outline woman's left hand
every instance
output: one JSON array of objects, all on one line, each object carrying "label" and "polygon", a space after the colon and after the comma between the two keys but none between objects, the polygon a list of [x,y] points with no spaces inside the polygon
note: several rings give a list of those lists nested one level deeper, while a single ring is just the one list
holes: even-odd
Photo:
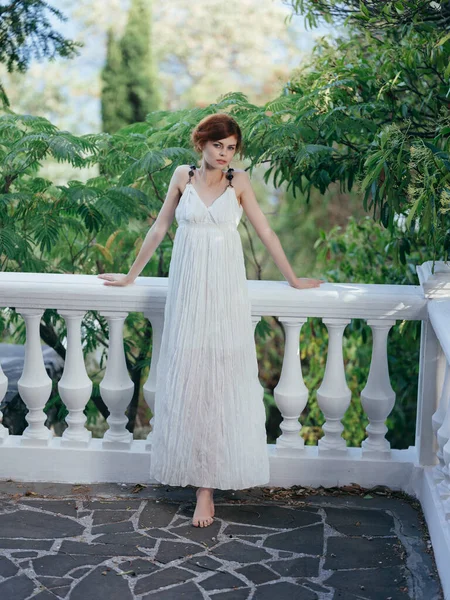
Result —
[{"label": "woman's left hand", "polygon": [[320,279],[308,278],[298,278],[294,281],[289,283],[290,286],[299,289],[306,289],[318,287],[326,281]]}]

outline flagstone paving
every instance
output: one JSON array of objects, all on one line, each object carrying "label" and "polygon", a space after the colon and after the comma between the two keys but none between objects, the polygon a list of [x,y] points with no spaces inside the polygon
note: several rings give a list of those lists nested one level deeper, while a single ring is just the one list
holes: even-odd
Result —
[{"label": "flagstone paving", "polygon": [[193,488],[171,488],[164,486],[132,486],[119,485],[75,486],[61,484],[22,484],[0,481],[0,599],[9,600],[197,600],[439,600],[443,598],[421,513],[416,503],[404,495],[367,493],[351,495],[336,490],[332,493],[299,490],[283,494],[267,489],[215,492],[216,514],[213,526],[202,529],[191,526],[195,495]]}]

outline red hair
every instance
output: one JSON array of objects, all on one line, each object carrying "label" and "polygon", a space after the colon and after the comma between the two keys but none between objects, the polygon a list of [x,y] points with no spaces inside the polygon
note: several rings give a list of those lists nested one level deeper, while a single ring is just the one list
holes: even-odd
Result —
[{"label": "red hair", "polygon": [[201,152],[205,143],[209,141],[217,141],[232,136],[237,137],[236,148],[236,152],[242,153],[242,136],[240,128],[235,119],[226,113],[218,113],[209,115],[201,120],[194,129],[191,134],[191,141],[196,151]]}]

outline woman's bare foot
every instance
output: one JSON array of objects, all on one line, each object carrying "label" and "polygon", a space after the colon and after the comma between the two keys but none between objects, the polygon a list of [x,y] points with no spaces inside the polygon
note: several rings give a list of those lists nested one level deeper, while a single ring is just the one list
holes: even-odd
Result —
[{"label": "woman's bare foot", "polygon": [[192,525],[198,527],[206,527],[212,524],[214,519],[213,488],[198,488],[196,491],[197,502],[192,521]]}]

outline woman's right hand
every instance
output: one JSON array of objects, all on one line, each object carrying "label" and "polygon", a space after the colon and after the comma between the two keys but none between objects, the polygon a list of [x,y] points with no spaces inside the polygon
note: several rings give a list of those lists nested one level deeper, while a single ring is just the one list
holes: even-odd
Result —
[{"label": "woman's right hand", "polygon": [[118,286],[123,287],[129,285],[133,283],[133,281],[129,279],[127,275],[110,273],[104,273],[106,274],[101,274],[96,277],[106,280],[104,285],[109,286]]},{"label": "woman's right hand", "polygon": [[288,283],[290,286],[299,289],[306,289],[318,287],[325,282],[324,280],[311,278],[296,278],[296,280]]}]

